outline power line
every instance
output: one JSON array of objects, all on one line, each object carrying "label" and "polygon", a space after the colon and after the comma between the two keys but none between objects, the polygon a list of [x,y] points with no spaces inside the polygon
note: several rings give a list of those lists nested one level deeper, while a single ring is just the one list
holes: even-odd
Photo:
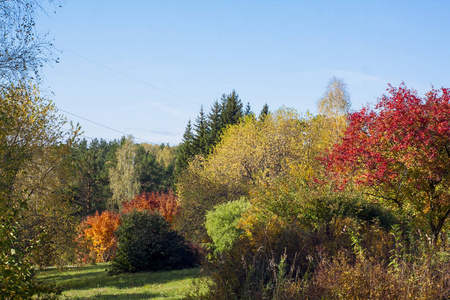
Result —
[{"label": "power line", "polygon": [[83,56],[65,48],[58,45],[54,45],[56,46],[63,50],[90,62],[98,65],[111,71],[121,75],[135,81],[167,94],[168,94],[183,100],[197,105],[201,105],[200,104],[185,97],[176,94],[148,83],[141,80],[135,77],[126,74],[122,72],[107,66],[103,64],[86,57]]},{"label": "power line", "polygon": [[[79,118],[92,123],[94,124],[105,128],[127,136],[127,135],[131,135],[131,134],[123,132],[105,125],[99,123],[88,119],[78,115],[72,113],[59,108],[57,109],[63,112]],[[137,137],[134,137],[135,139],[140,140],[147,143],[152,143],[148,141]]]},{"label": "power line", "polygon": [[[97,139],[95,138],[94,138],[87,136],[83,134],[78,134],[78,136],[92,140]],[[73,131],[65,128],[63,128],[61,129],[68,133],[73,133]]]}]

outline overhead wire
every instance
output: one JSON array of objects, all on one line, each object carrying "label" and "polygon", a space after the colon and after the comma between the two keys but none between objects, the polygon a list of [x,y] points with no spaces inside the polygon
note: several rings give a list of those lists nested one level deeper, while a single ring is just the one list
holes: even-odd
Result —
[{"label": "overhead wire", "polygon": [[145,85],[162,92],[175,97],[194,104],[199,105],[201,105],[200,104],[192,100],[187,98],[171,92],[153,85],[147,82],[141,80],[135,77],[129,75],[110,67],[86,57],[72,51],[61,46],[54,44],[54,45],[62,50],[70,53],[83,59],[100,66],[130,79]]},{"label": "overhead wire", "polygon": [[[58,108],[58,110],[71,115],[89,122],[94,124],[105,128],[127,136],[132,134],[121,131],[94,121],[88,119],[73,113],[67,111],[60,108]],[[138,137],[133,136],[135,139],[140,140],[147,143],[152,143],[144,139],[142,139]]]},{"label": "overhead wire", "polygon": [[[121,75],[135,81],[167,94],[171,95],[175,97],[194,104],[199,105],[198,103],[187,98],[158,87],[143,81],[135,77],[126,74],[113,68],[107,66],[103,64],[81,55],[59,45],[53,44],[57,47],[64,51],[68,52],[74,55],[104,68]],[[78,115],[59,108],[60,112],[61,111],[79,118],[97,125],[122,134],[127,135],[131,135],[128,133],[126,133],[105,125],[99,123],[88,119]],[[147,143],[152,143],[148,141],[134,136],[135,139],[143,141]]]}]

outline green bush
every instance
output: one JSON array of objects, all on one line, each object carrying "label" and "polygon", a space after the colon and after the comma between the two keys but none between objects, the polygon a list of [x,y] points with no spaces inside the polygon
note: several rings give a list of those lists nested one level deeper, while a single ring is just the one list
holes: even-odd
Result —
[{"label": "green bush", "polygon": [[122,216],[122,224],[116,232],[118,239],[118,251],[116,256],[113,260],[108,273],[112,275],[125,272],[155,271],[187,268],[195,265],[195,256],[185,242],[183,237],[171,228],[171,225],[159,214],[146,211],[131,211],[133,212]]},{"label": "green bush", "polygon": [[235,241],[236,241],[243,232],[243,230],[237,227],[242,214],[250,207],[250,203],[243,198],[239,199],[241,200],[233,201],[216,206],[213,210],[208,212],[206,216],[206,221],[205,225],[208,235],[212,239],[214,251],[220,253],[230,249]]},{"label": "green bush", "polygon": [[[222,244],[226,246],[220,255],[204,262],[203,269],[207,272],[209,280],[209,290],[205,295],[195,294],[191,295],[191,299],[320,299],[320,295],[316,298],[310,297],[311,293],[319,293],[313,284],[317,267],[323,260],[332,260],[342,251],[349,252],[349,259],[356,259],[357,250],[366,255],[387,262],[391,254],[392,237],[388,231],[396,221],[392,214],[378,205],[370,203],[358,194],[303,190],[298,188],[291,193],[283,194],[279,197],[274,193],[256,195],[247,219],[247,235],[240,235],[236,225],[242,213],[239,209],[239,201],[220,205],[207,215],[206,228],[217,249]],[[292,203],[292,206],[283,206],[283,203]]]}]

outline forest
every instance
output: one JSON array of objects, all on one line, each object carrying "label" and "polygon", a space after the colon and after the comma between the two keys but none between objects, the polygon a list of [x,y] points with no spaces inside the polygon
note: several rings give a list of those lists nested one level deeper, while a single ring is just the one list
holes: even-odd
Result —
[{"label": "forest", "polygon": [[[41,63],[51,56],[33,31],[33,11],[29,10],[18,22],[15,15],[2,15],[1,22],[13,22],[12,30],[0,38],[0,44],[11,48],[0,54],[0,296],[4,299],[58,299],[62,293],[61,287],[38,279],[35,271],[52,266],[60,268],[108,262],[107,272],[111,277],[126,273],[150,272],[201,267],[203,275],[184,299],[450,299],[449,215],[450,210],[450,89],[433,87],[423,96],[407,85],[389,86],[374,105],[357,109],[352,107],[347,87],[342,78],[331,78],[317,104],[317,114],[297,111],[289,107],[271,108],[266,104],[259,113],[253,112],[250,103],[243,102],[235,89],[213,101],[209,113],[201,106],[196,119],[187,123],[182,141],[179,145],[137,143],[132,136],[123,136],[120,140],[86,139],[81,137],[82,127],[73,124],[70,131],[64,130],[67,120],[41,91],[38,78]],[[9,3],[0,1],[2,14],[9,11],[2,8]],[[35,2],[31,1],[25,9],[32,9]]]}]

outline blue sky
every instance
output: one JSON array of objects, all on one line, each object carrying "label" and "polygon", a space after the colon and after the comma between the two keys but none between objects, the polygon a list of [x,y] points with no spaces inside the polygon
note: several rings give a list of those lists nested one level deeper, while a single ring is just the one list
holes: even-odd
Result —
[{"label": "blue sky", "polygon": [[59,108],[70,113],[68,118],[81,124],[86,137],[110,139],[120,138],[122,134],[77,118],[74,114],[126,133],[149,142],[175,145],[180,142],[188,119],[194,121],[202,104],[208,112],[213,101],[235,89],[245,104],[249,101],[254,112],[258,113],[266,102],[272,111],[284,105],[298,110],[315,112],[317,100],[321,97],[330,78],[337,75],[348,85],[353,109],[358,109],[368,103],[373,103],[385,92],[388,82],[397,87],[402,81],[422,93],[428,92],[432,84],[436,87],[450,87],[450,19],[448,15],[450,1],[248,1],[242,0],[212,1],[65,0],[62,7],[40,15],[37,21],[37,31],[46,32],[62,52],[58,54],[60,63],[45,67],[42,90],[54,92],[48,95]]}]

